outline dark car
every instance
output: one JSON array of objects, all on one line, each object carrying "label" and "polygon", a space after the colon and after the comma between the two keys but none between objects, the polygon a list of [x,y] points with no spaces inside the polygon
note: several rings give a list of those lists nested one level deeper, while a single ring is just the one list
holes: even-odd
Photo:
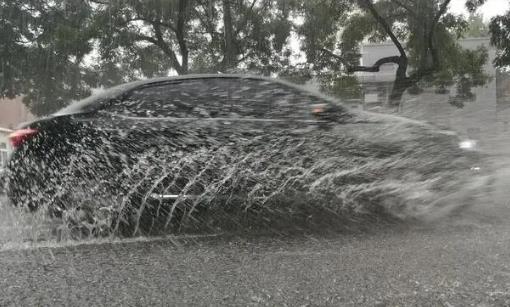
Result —
[{"label": "dark car", "polygon": [[[45,207],[57,215],[72,209],[89,206],[98,211],[112,211],[138,220],[144,211],[151,210],[153,215],[173,216],[177,211],[191,215],[201,207],[220,208],[225,212],[247,212],[270,208],[270,212],[296,212],[295,206],[314,203],[336,213],[346,210],[363,212],[376,210],[402,208],[405,199],[418,199],[412,195],[430,195],[455,184],[448,178],[454,169],[458,182],[476,161],[458,146],[458,138],[426,124],[389,115],[378,115],[349,109],[331,98],[282,81],[258,77],[230,75],[198,75],[147,80],[118,86],[73,104],[54,114],[21,127],[10,138],[15,149],[8,165],[8,194],[13,204],[33,209]],[[429,182],[433,176],[444,180]]]}]

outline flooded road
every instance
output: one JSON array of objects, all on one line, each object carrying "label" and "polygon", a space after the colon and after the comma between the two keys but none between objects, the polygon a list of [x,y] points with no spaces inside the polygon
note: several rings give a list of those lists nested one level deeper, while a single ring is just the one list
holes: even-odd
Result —
[{"label": "flooded road", "polygon": [[510,234],[508,188],[510,184],[510,160],[506,155],[510,150],[506,135],[493,131],[483,139],[482,149],[488,156],[491,170],[486,186],[475,194],[471,205],[454,212],[449,216],[426,223],[374,227],[370,230],[339,233],[333,236],[265,237],[252,238],[227,236],[201,237],[168,237],[156,240],[107,241],[82,243],[46,243],[44,236],[52,233],[37,216],[22,216],[4,208],[2,219],[0,263],[0,305],[163,305],[171,301],[174,305],[204,305],[373,306],[510,306]]}]

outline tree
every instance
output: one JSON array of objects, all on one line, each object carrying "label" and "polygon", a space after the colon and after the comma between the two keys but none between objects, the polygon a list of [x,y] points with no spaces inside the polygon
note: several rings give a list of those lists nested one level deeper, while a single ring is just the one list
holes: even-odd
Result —
[{"label": "tree", "polygon": [[174,73],[248,71],[270,74],[288,65],[290,53],[287,42],[291,29],[289,0],[114,0],[110,1],[98,0],[75,1],[21,0],[21,1],[0,1],[0,75],[1,97],[24,95],[26,103],[35,114],[42,115],[52,112],[73,100],[88,95],[93,87],[107,87],[131,80],[168,75]]},{"label": "tree", "polygon": [[105,67],[116,68],[125,68],[118,73],[129,79],[145,76],[149,77],[166,73],[173,70],[180,74],[186,74],[189,69],[190,50],[198,49],[191,24],[196,18],[193,14],[193,6],[196,2],[192,0],[173,0],[163,1],[157,0],[137,1],[121,0],[107,1],[89,0],[93,10],[94,28],[97,32],[97,37],[100,56],[100,60]]},{"label": "tree", "polygon": [[206,48],[201,48],[201,52],[196,54],[194,61],[193,70],[200,72],[217,72],[250,71],[267,75],[278,70],[283,66],[287,65],[290,52],[287,46],[287,41],[290,35],[292,24],[290,20],[291,1],[285,0],[243,0],[239,1],[227,0],[218,1],[218,0],[201,1],[195,8],[196,13],[200,20],[196,30],[204,34]]},{"label": "tree", "polygon": [[[491,19],[489,26],[489,30],[491,37],[491,44],[498,49],[498,53],[494,62],[496,66],[501,68],[510,66],[510,10],[505,13],[505,14],[497,16]],[[475,12],[480,6],[486,3],[486,0],[467,0],[466,5],[467,9],[471,12]]]},{"label": "tree", "polygon": [[91,32],[81,31],[90,21],[90,13],[87,6],[78,1],[44,1],[23,0],[19,1],[0,1],[0,97],[12,98],[18,95],[24,95],[24,101],[35,114],[40,115],[54,111],[62,106],[63,102],[89,95],[91,85],[95,83],[93,73],[83,67],[84,57],[93,49],[90,42]]},{"label": "tree", "polygon": [[462,34],[466,37],[485,37],[489,36],[489,28],[488,24],[484,22],[483,15],[475,13],[471,13],[468,19],[467,20],[467,26],[466,31]]},{"label": "tree", "polygon": [[159,0],[139,1],[120,0],[105,2],[91,1],[95,3],[96,26],[100,34],[100,44],[101,60],[106,63],[116,62],[131,63],[127,68],[131,71],[137,71],[139,76],[148,77],[167,74],[172,70],[179,74],[186,74],[192,72],[226,72],[241,68],[268,67],[276,59],[275,55],[280,55],[290,32],[290,24],[286,1],[280,0],[171,0],[163,1]]},{"label": "tree", "polygon": [[[378,72],[382,65],[391,63],[397,65],[397,69],[394,83],[390,98],[391,103],[396,104],[400,102],[404,92],[421,84],[437,84],[435,77],[440,74],[443,86],[448,83],[480,84],[486,77],[480,78],[478,72],[480,67],[474,67],[468,63],[464,63],[460,60],[464,58],[480,65],[487,59],[487,51],[482,49],[473,51],[464,50],[455,42],[465,30],[467,23],[462,17],[452,15],[446,11],[451,0],[382,0],[375,2],[371,0],[356,0],[360,12],[353,13],[346,22],[341,37],[342,43],[336,46],[335,50],[323,49],[323,54],[335,59],[345,67],[351,73],[363,71],[368,72]],[[359,46],[364,40],[375,41],[383,41],[389,39],[399,51],[397,55],[379,59],[371,66],[358,66],[359,56]],[[461,67],[473,67],[474,71],[467,72]],[[457,87],[470,92],[469,87]],[[479,79],[473,81],[474,76]]]},{"label": "tree", "polygon": [[495,65],[499,67],[506,67],[510,66],[510,10],[504,15],[498,16],[492,19],[489,27],[491,35],[491,42],[499,51],[495,60]]},{"label": "tree", "polygon": [[[298,66],[295,66],[279,74],[292,80],[298,76],[303,83],[303,76],[318,81],[322,91],[324,91],[331,95],[346,99],[359,98],[361,94],[361,89],[357,79],[353,76],[346,73],[344,63],[344,61],[340,61],[328,50],[333,50],[337,46],[341,46],[346,43],[344,39],[342,42],[340,34],[345,26],[349,14],[355,8],[350,0],[325,0],[307,1],[304,0],[300,1],[295,1],[293,9],[297,17],[303,20],[302,23],[295,25],[296,31],[302,40],[301,47],[306,56],[306,63],[302,63]],[[345,59],[349,57],[355,61],[359,60],[359,52],[353,52],[344,54]],[[295,71],[298,67],[300,71]]]},{"label": "tree", "polygon": [[[455,84],[464,97],[470,97],[470,87],[483,84],[486,79],[481,68],[487,56],[486,50],[462,50],[455,40],[466,32],[469,23],[461,17],[447,14],[449,0],[275,0],[73,0],[23,0],[19,1],[0,1],[0,97],[24,95],[25,101],[33,112],[40,115],[54,111],[72,100],[86,96],[93,87],[105,87],[131,80],[150,77],[203,72],[253,72],[268,75],[275,73],[304,82],[307,78],[317,78],[323,89],[341,97],[353,98],[360,96],[360,87],[353,73],[359,71],[377,72],[382,64],[393,63],[398,67],[391,97],[393,102],[399,102],[405,90],[423,85],[434,85],[441,89]],[[399,53],[394,56],[380,59],[371,67],[359,66],[361,43],[367,41],[382,41],[391,39]],[[289,38],[294,31],[303,38],[302,48],[306,55],[306,61],[301,63],[292,62]],[[493,36],[493,42],[505,50],[504,30],[499,36]],[[504,19],[491,25],[491,30],[504,28]],[[474,8],[484,0],[469,0]]]}]

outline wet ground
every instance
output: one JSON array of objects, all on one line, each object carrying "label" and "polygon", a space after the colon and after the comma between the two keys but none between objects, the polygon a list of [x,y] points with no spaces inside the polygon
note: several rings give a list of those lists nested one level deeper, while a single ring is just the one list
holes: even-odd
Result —
[{"label": "wet ground", "polygon": [[491,180],[485,189],[476,194],[475,204],[450,216],[428,223],[392,225],[361,232],[357,231],[326,236],[270,237],[247,238],[221,235],[212,237],[170,237],[153,240],[110,241],[58,243],[41,239],[48,233],[37,217],[20,217],[14,212],[4,209],[1,219],[0,288],[0,305],[196,305],[369,306],[510,306],[510,215],[508,187],[510,183],[510,143],[504,132],[493,130],[485,133],[482,150],[488,154],[491,165]]},{"label": "wet ground", "polygon": [[201,237],[196,238],[170,237],[149,241],[78,243],[71,244],[49,243],[6,245],[0,255],[0,305],[165,305],[170,302],[176,305],[228,305],[375,306],[510,306],[510,228],[506,197],[510,174],[510,170],[500,165],[493,187],[487,195],[480,195],[481,205],[464,210],[457,216],[431,224],[387,227],[367,232],[347,233],[330,236],[304,236],[291,238]]},{"label": "wet ground", "polygon": [[496,223],[465,221],[454,225],[440,225],[424,227],[406,227],[381,230],[377,232],[339,235],[332,237],[264,238],[253,239],[224,237],[187,239],[171,238],[162,241],[33,248],[2,251],[0,261],[0,305],[168,305],[220,305],[357,306],[361,305],[374,306],[508,306],[510,302],[510,227],[503,221]]}]

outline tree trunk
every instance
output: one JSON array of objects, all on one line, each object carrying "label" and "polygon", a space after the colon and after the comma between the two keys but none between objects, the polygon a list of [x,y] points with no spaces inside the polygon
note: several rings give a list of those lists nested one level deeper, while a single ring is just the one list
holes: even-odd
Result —
[{"label": "tree trunk", "polygon": [[188,69],[189,63],[189,53],[185,36],[186,36],[186,31],[187,13],[188,5],[187,7],[188,0],[179,0],[179,9],[177,25],[176,34],[177,39],[181,56],[181,66],[179,74],[184,74],[188,73],[189,67]]},{"label": "tree trunk", "polygon": [[230,0],[223,0],[223,11],[224,33],[224,47],[223,70],[226,71],[234,67],[235,65],[235,54],[233,36],[233,30]]},{"label": "tree trunk", "polygon": [[398,50],[400,55],[396,63],[398,67],[395,80],[389,102],[392,105],[399,104],[405,91],[409,86],[409,79],[407,78],[408,58],[405,50],[402,44],[397,37],[393,31],[391,26],[384,17],[382,17],[375,7],[373,0],[358,0],[359,6],[369,11],[374,18],[384,30]]},{"label": "tree trunk", "polygon": [[407,75],[408,60],[407,57],[400,57],[398,62],[398,66],[396,74],[396,77],[394,82],[392,91],[389,98],[389,104],[393,106],[399,105],[406,90],[410,87],[411,83]]}]

